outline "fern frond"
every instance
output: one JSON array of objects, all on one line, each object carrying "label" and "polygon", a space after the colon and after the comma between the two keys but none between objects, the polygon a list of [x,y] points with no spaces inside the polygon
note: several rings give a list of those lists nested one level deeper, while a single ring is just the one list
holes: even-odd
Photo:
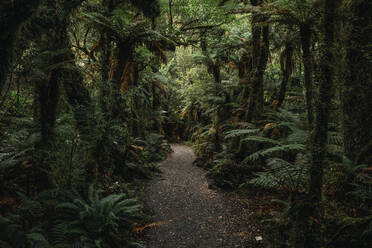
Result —
[{"label": "fern frond", "polygon": [[255,134],[260,131],[258,130],[260,129],[237,129],[235,130],[231,130],[226,132],[225,135],[225,139],[228,139],[242,136],[247,135]]},{"label": "fern frond", "polygon": [[247,164],[248,162],[252,162],[256,161],[261,157],[265,157],[273,155],[282,153],[297,152],[305,151],[306,148],[305,145],[299,144],[290,144],[288,145],[281,145],[265,149],[258,151],[252,154],[245,158],[242,162],[243,164]]},{"label": "fern frond", "polygon": [[273,139],[267,138],[260,136],[250,136],[241,140],[241,142],[247,142],[258,143],[262,143],[272,145],[278,145],[281,143],[278,141]]}]

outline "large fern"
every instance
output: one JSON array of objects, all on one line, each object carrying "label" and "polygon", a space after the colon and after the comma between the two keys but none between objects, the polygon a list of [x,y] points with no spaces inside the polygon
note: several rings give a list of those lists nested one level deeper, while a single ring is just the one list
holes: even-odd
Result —
[{"label": "large fern", "polygon": [[278,158],[271,158],[266,161],[267,168],[265,171],[256,173],[256,178],[250,180],[249,184],[259,187],[267,189],[283,189],[287,191],[294,192],[298,191],[306,184],[306,180],[308,177],[308,170],[309,168],[307,158],[302,156],[294,163],[290,163],[282,159]]},{"label": "large fern", "polygon": [[306,149],[305,145],[299,144],[290,144],[286,145],[280,145],[260,150],[246,157],[241,163],[246,164],[250,162],[254,162],[258,160],[260,158],[266,158],[269,156],[274,156],[282,155],[286,153],[297,153],[303,151]]}]

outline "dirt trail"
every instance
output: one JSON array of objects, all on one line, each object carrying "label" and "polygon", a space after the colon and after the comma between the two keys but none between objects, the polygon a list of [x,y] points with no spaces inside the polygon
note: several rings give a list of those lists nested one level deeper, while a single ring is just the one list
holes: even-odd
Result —
[{"label": "dirt trail", "polygon": [[253,200],[243,200],[234,194],[209,189],[205,176],[205,171],[192,164],[195,158],[195,156],[191,148],[181,145],[172,145],[173,153],[162,164],[160,168],[163,172],[160,178],[156,178],[151,182],[147,191],[146,201],[147,207],[152,213],[154,218],[154,223],[144,230],[148,248],[211,248],[224,247],[228,248],[233,247],[263,247],[260,241],[255,241],[255,237],[262,235],[254,217],[254,214],[252,209],[256,207]]}]

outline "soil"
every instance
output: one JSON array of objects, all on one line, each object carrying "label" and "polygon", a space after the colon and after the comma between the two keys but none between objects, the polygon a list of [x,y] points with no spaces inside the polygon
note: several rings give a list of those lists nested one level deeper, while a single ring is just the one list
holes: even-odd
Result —
[{"label": "soil", "polygon": [[259,208],[255,194],[251,196],[223,191],[210,186],[205,176],[206,171],[193,165],[195,158],[192,148],[182,145],[172,145],[173,153],[160,166],[162,172],[159,178],[152,179],[147,188],[145,199],[145,206],[150,212],[153,218],[153,223],[149,223],[140,229],[148,248],[213,248],[222,247],[227,248],[248,247],[264,247],[264,241],[260,240],[263,235],[254,211]]}]

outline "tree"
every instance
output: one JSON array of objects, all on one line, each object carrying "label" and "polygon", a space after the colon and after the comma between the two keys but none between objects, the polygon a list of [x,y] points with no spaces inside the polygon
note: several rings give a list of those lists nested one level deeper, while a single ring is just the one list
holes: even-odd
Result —
[{"label": "tree", "polygon": [[296,230],[297,234],[295,247],[317,248],[322,246],[321,232],[322,200],[323,175],[326,151],[329,117],[329,112],[331,105],[332,91],[334,72],[334,32],[336,17],[337,0],[325,0],[324,5],[324,14],[323,21],[324,35],[321,47],[321,78],[319,92],[319,99],[316,108],[316,116],[311,145],[311,155],[310,182],[308,196],[302,208],[303,208],[299,213],[307,223],[304,224],[304,230]]},{"label": "tree", "polygon": [[345,31],[344,44],[346,51],[345,61],[346,65],[342,89],[343,117],[344,141],[345,153],[356,165],[364,163],[368,163],[372,161],[371,155],[372,147],[372,133],[370,129],[372,122],[372,116],[369,114],[372,108],[372,61],[371,57],[372,53],[370,41],[372,40],[372,18],[370,14],[372,10],[372,1],[363,0],[361,1],[345,1],[345,20],[344,27]]},{"label": "tree", "polygon": [[[252,84],[252,89],[250,93],[247,114],[247,121],[250,122],[255,118],[261,114],[263,110],[263,76],[266,68],[269,55],[269,24],[264,24],[262,28],[259,23],[264,23],[268,19],[265,15],[257,13],[253,13],[252,20],[252,70],[250,80]],[[263,1],[261,0],[251,0],[251,4],[254,6],[258,6],[262,5]]]},{"label": "tree", "polygon": [[285,47],[281,55],[280,60],[280,64],[283,76],[280,88],[277,107],[280,108],[283,103],[285,98],[287,86],[293,71],[294,64],[293,59],[293,53],[294,47],[293,42],[291,39],[291,35],[289,31],[288,32],[286,37],[285,46]]},{"label": "tree", "polygon": [[12,65],[14,49],[14,45],[17,37],[17,33],[26,20],[36,11],[40,3],[40,0],[21,0],[17,1],[7,1],[0,3],[0,31],[1,29],[0,38],[0,57],[2,58],[0,62],[0,95],[7,79],[10,66]]}]

